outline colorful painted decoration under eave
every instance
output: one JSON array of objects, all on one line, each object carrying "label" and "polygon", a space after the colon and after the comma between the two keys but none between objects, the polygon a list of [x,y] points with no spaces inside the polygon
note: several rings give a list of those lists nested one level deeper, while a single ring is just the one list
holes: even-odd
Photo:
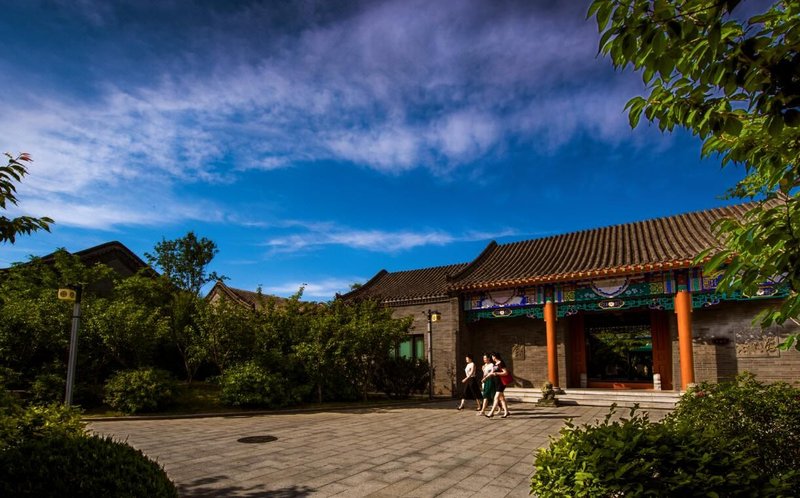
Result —
[{"label": "colorful painted decoration under eave", "polygon": [[480,310],[537,305],[543,305],[547,299],[552,299],[555,304],[569,303],[596,302],[600,300],[643,298],[675,294],[679,290],[688,290],[692,292],[707,292],[715,290],[721,276],[721,272],[704,275],[701,268],[694,268],[687,271],[676,272],[672,271],[653,273],[622,277],[559,283],[547,286],[543,285],[523,288],[503,289],[495,291],[488,291],[468,296],[464,305],[465,310]]}]

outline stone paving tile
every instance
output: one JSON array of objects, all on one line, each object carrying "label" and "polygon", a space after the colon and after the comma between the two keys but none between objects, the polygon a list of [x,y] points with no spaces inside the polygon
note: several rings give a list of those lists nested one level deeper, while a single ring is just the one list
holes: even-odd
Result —
[{"label": "stone paving tile", "polygon": [[[527,497],[536,448],[547,446],[569,417],[578,425],[603,419],[609,409],[600,407],[578,407],[538,408],[532,405],[512,404],[510,417],[506,419],[475,417],[474,412],[453,410],[451,401],[412,406],[328,412],[234,416],[167,420],[125,420],[92,422],[89,429],[102,434],[110,434],[140,449],[163,465],[184,497],[237,497],[366,496],[383,497],[406,496],[464,496]],[[256,435],[273,435],[276,441],[262,444],[241,444],[237,439]],[[650,411],[651,420],[659,420],[666,412]],[[621,410],[616,416],[628,416],[627,410]]]}]

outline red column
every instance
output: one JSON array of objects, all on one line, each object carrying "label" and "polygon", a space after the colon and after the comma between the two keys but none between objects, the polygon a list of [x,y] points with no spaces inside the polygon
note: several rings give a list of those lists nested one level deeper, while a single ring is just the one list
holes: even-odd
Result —
[{"label": "red column", "polygon": [[544,319],[546,323],[546,337],[547,347],[548,369],[548,378],[550,383],[555,387],[559,387],[558,374],[557,339],[556,330],[556,309],[555,304],[549,300],[545,302],[544,311]]},{"label": "red column", "polygon": [[692,306],[691,295],[689,291],[683,290],[677,292],[675,299],[675,312],[677,316],[681,375],[681,389],[686,390],[689,384],[695,383],[693,357],[692,332],[692,317],[691,319]]}]

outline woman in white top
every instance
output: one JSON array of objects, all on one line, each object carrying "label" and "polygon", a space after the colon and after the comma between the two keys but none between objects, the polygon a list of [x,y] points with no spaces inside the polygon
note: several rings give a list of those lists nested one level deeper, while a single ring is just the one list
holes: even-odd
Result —
[{"label": "woman in white top", "polygon": [[462,410],[466,399],[475,399],[477,410],[480,411],[481,405],[481,397],[476,376],[476,368],[472,354],[467,354],[466,357],[465,378],[462,380],[463,388],[462,398],[457,408],[458,410]]}]

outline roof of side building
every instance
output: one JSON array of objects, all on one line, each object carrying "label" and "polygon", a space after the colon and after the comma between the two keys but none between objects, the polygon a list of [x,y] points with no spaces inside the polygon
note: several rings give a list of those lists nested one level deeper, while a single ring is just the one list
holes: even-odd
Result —
[{"label": "roof of side building", "polygon": [[345,299],[364,299],[375,298],[388,303],[405,303],[429,301],[448,297],[448,275],[457,272],[466,267],[467,263],[458,264],[405,271],[389,272],[382,270],[362,286],[341,297]]}]

